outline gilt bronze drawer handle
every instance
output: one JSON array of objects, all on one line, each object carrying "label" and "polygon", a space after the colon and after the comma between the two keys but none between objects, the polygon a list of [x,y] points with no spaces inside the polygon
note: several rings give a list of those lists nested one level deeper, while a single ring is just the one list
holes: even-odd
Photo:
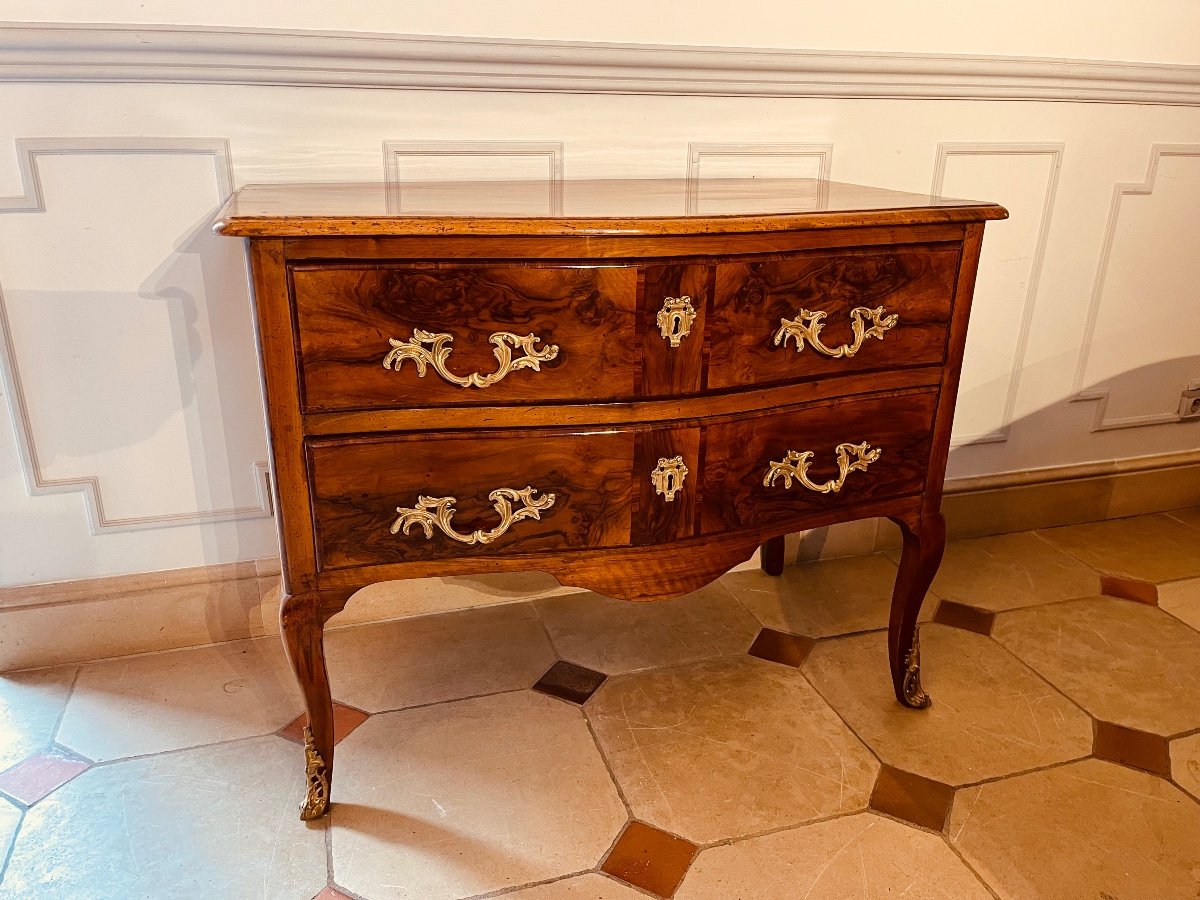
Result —
[{"label": "gilt bronze drawer handle", "polygon": [[[399,515],[390,528],[392,535],[401,532],[407,536],[412,525],[420,525],[427,539],[433,539],[433,525],[454,540],[468,545],[489,544],[507,532],[513,524],[524,519],[540,520],[542,512],[553,506],[556,498],[552,492],[534,500],[532,495],[538,491],[528,485],[523,491],[504,487],[493,491],[488,495],[501,521],[496,527],[486,531],[481,529],[464,535],[453,528],[452,519],[456,512],[454,508],[457,498],[419,496],[415,508],[397,507]],[[520,502],[520,507],[514,512],[512,502]]]},{"label": "gilt bronze drawer handle", "polygon": [[809,479],[808,472],[814,453],[810,451],[798,452],[791,449],[781,462],[771,462],[762,483],[766,487],[772,487],[778,477],[783,477],[784,489],[790,489],[794,477],[806,488],[817,493],[836,493],[841,490],[848,475],[855,471],[865,471],[869,465],[881,458],[882,448],[871,448],[867,441],[858,444],[844,443],[837,445],[836,451],[839,474],[837,478],[818,484]]},{"label": "gilt bronze drawer handle", "polygon": [[679,347],[683,338],[689,335],[690,329],[696,318],[697,314],[691,303],[691,296],[683,296],[676,298],[666,297],[656,319],[663,340],[668,340],[672,348]]},{"label": "gilt bronze drawer handle", "polygon": [[659,458],[657,466],[650,475],[651,481],[655,488],[657,494],[665,497],[666,502],[672,502],[677,492],[682,490],[684,480],[689,473],[689,469],[684,463],[682,456],[677,456],[670,458]]},{"label": "gilt bronze drawer handle", "polygon": [[[434,333],[414,327],[411,341],[399,341],[393,338],[388,339],[393,349],[383,359],[383,368],[399,370],[404,360],[411,359],[416,365],[418,377],[424,377],[429,365],[446,381],[462,387],[486,388],[500,381],[513,371],[525,368],[540,372],[540,364],[557,358],[559,346],[552,344],[538,350],[535,345],[542,339],[532,333],[522,336],[507,332],[495,332],[488,338],[499,367],[495,372],[487,375],[473,373],[465,377],[456,375],[445,367],[453,348],[448,345],[455,339],[449,333]],[[519,349],[524,355],[514,359],[512,349]]]},{"label": "gilt bronze drawer handle", "polygon": [[869,308],[857,307],[850,311],[850,315],[854,338],[853,343],[830,348],[821,341],[820,334],[827,314],[822,311],[799,310],[795,319],[781,318],[781,325],[774,335],[774,345],[786,347],[788,338],[795,339],[797,353],[802,351],[806,342],[819,353],[832,358],[854,357],[868,337],[873,337],[882,340],[887,332],[898,323],[898,315],[884,315],[884,307]]}]

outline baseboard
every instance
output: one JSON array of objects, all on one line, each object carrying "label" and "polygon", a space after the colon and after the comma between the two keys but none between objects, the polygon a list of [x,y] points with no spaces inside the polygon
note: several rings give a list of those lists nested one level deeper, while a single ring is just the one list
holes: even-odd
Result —
[{"label": "baseboard", "polygon": [[[247,639],[277,633],[278,560],[267,560],[0,589],[0,672]],[[1200,455],[1200,451],[1170,455],[949,480],[943,506],[952,540],[1200,506]],[[375,585],[361,591],[330,624],[330,628],[573,592],[541,572],[468,577],[431,578]],[[788,536],[786,560],[794,562],[863,554],[899,545],[898,530],[888,521],[871,519]]]}]

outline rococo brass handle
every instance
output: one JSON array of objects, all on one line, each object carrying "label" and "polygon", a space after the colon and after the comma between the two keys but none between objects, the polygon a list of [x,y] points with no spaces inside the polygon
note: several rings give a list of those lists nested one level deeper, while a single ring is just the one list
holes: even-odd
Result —
[{"label": "rococo brass handle", "polygon": [[697,314],[691,303],[691,297],[686,295],[677,298],[669,297],[665,298],[656,318],[662,338],[669,341],[671,348],[679,347],[684,337],[689,335],[690,329],[696,318]]},{"label": "rococo brass handle", "polygon": [[[534,500],[535,488],[528,486],[522,490],[500,488],[491,492],[489,497],[501,521],[496,527],[486,531],[481,529],[469,534],[458,533],[451,524],[456,511],[453,505],[458,502],[454,496],[442,497],[419,496],[415,508],[398,507],[396,511],[399,515],[389,529],[392,534],[402,533],[407,535],[413,525],[420,525],[427,539],[432,539],[434,525],[453,540],[469,545],[491,543],[507,532],[513,524],[524,519],[540,520],[542,512],[553,506],[556,496],[550,492]],[[519,502],[521,507],[514,511],[512,502]]]},{"label": "rococo brass handle", "polygon": [[868,442],[856,443],[841,443],[835,448],[839,473],[838,477],[823,483],[815,483],[809,479],[808,472],[814,453],[810,451],[801,452],[790,450],[781,462],[771,461],[762,484],[770,488],[778,478],[782,477],[785,489],[790,489],[794,477],[806,488],[817,493],[836,493],[841,490],[848,475],[855,471],[865,471],[869,465],[881,458],[882,448],[871,448]]},{"label": "rococo brass handle", "polygon": [[[532,333],[523,336],[507,332],[495,332],[488,338],[499,367],[495,372],[487,375],[473,373],[465,377],[456,375],[447,369],[446,362],[453,348],[448,345],[454,340],[452,334],[431,332],[414,327],[411,341],[388,340],[392,347],[383,360],[383,368],[399,370],[404,360],[411,359],[416,366],[418,377],[424,377],[429,365],[446,381],[461,387],[485,388],[500,381],[513,371],[524,368],[540,371],[540,364],[557,358],[559,346],[552,344],[538,350],[535,345],[542,339]],[[525,355],[514,358],[512,349],[518,349]]]},{"label": "rococo brass handle", "polygon": [[[830,348],[821,341],[820,334],[827,314],[822,311],[799,310],[795,319],[781,318],[781,325],[774,335],[774,345],[786,347],[789,337],[795,340],[797,353],[802,352],[806,341],[819,353],[832,358],[854,357],[869,336],[882,340],[886,332],[896,325],[899,317],[894,314],[885,316],[883,307],[870,308],[856,307],[850,311],[850,315],[854,338],[852,343]],[[865,324],[868,318],[871,325]]]}]

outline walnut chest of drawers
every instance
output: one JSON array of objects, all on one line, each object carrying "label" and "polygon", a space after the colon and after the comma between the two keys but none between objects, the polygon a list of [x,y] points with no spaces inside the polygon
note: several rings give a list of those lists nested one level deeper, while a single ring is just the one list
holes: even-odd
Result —
[{"label": "walnut chest of drawers", "polygon": [[215,228],[221,234],[249,237],[283,565],[282,630],[307,705],[305,819],[325,813],[334,769],[332,710],[322,645],[323,625],[363,585],[382,580],[520,569],[544,569],[564,582],[621,598],[652,601],[698,589],[763,547],[763,567],[778,575],[785,533],[863,517],[887,516],[901,524],[904,542],[889,627],[890,672],[899,702],[917,708],[929,702],[920,685],[916,617],[945,545],[940,503],[952,416],[984,221],[1007,216],[1000,206],[829,183],[784,180],[664,181],[569,182],[550,211],[544,186],[509,184],[249,186],[230,199]]}]

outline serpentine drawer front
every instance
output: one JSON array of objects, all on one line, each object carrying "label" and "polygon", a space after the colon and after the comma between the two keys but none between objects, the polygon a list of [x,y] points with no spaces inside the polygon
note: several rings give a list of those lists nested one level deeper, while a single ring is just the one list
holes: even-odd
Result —
[{"label": "serpentine drawer front", "polygon": [[[539,195],[480,183],[420,187],[422,214],[402,213],[397,185],[251,185],[230,199],[214,230],[249,238],[282,559],[281,633],[307,705],[302,819],[323,816],[333,794],[333,717],[323,650],[323,625],[364,585],[387,579],[539,569],[573,585],[628,599],[662,599],[698,589],[762,548],[762,568],[780,574],[784,534],[862,517],[891,517],[905,539],[889,624],[889,673],[898,702],[917,709],[930,703],[921,687],[917,618],[945,542],[940,503],[955,398],[984,223],[1008,215],[1000,206],[829,183],[758,180],[568,182],[560,211],[512,208],[511,197]],[[787,211],[782,198],[817,196],[818,208]]]}]

